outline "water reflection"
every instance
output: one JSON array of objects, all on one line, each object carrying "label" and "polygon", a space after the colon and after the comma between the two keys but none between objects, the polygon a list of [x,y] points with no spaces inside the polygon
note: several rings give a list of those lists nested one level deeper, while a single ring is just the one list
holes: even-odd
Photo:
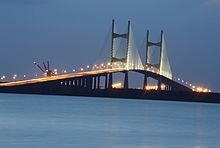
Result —
[{"label": "water reflection", "polygon": [[25,148],[36,147],[47,148],[51,147],[56,148],[84,147],[131,148],[187,148],[205,148],[209,147],[216,148],[220,146],[220,110],[219,105],[212,104],[190,103],[163,102],[132,100],[125,100],[96,98],[74,97],[48,96],[24,95],[18,95],[0,94],[0,147],[9,148]]}]

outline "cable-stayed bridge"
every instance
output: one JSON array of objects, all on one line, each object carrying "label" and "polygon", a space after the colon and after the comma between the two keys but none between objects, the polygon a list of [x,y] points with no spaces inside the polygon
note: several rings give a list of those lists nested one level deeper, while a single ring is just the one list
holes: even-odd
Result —
[{"label": "cable-stayed bridge", "polygon": [[[129,20],[128,23],[128,32],[124,34],[121,34],[115,33],[115,26],[114,21],[113,19],[112,26],[112,36],[111,57],[111,65],[113,65],[113,68],[123,68],[129,70],[135,70],[133,69],[140,70],[145,70],[149,71],[150,70],[154,70],[161,75],[166,77],[170,79],[172,79],[172,72],[170,67],[169,60],[167,54],[163,31],[161,31],[161,37],[159,42],[151,42],[150,39],[149,35],[149,31],[147,31],[146,50],[146,60],[144,63],[141,59],[141,57],[137,48],[135,44],[134,38],[131,27],[130,22]],[[127,44],[126,51],[124,57],[120,58],[119,58],[117,53],[118,51],[124,49],[119,46],[114,44],[116,38],[124,38],[127,40]],[[159,49],[159,56],[158,63],[154,63],[154,58],[153,53],[155,49],[151,47],[158,47]]]},{"label": "cable-stayed bridge", "polygon": [[[138,50],[135,44],[135,42],[131,27],[130,21],[128,21],[128,29],[127,33],[122,34],[118,34],[115,30],[115,23],[113,19],[112,25],[112,29],[111,50],[111,57],[110,61],[113,68],[121,68],[129,70],[135,70],[133,69],[140,70],[145,70],[149,71],[151,69],[156,69],[157,73],[170,79],[172,79],[172,73],[169,61],[167,54],[165,41],[163,33],[163,31],[161,31],[161,37],[159,42],[151,42],[150,39],[149,34],[149,30],[147,31],[146,50],[146,60],[144,63],[142,60]],[[123,50],[123,47],[120,47],[119,44],[115,43],[117,38],[123,38],[127,40],[127,44],[126,51],[124,55],[124,57],[120,57],[121,55],[116,53],[120,53],[120,50]],[[154,58],[152,54],[154,49],[150,48],[154,46],[155,46],[159,48],[159,56],[158,63],[154,64],[153,62],[153,58]]]},{"label": "cable-stayed bridge", "polygon": [[[138,73],[143,75],[142,87],[137,89],[147,90],[182,91],[191,91],[191,89],[172,80],[172,73],[166,48],[165,43],[164,34],[161,30],[160,40],[156,42],[151,41],[149,31],[147,31],[147,36],[145,48],[145,55],[140,55],[138,50],[135,44],[135,41],[131,27],[131,23],[129,20],[126,33],[118,33],[115,26],[115,22],[113,19],[112,24],[110,46],[110,48],[105,50],[111,51],[108,56],[109,57],[106,61],[106,65],[103,65],[104,68],[98,69],[95,67],[89,71],[69,74],[59,75],[54,75],[46,77],[33,79],[16,81],[10,82],[0,83],[0,89],[6,89],[10,88],[15,87],[22,91],[24,89],[35,89],[39,91],[39,94],[42,89],[50,91],[62,91],[69,90],[73,91],[79,89],[90,90],[94,90],[101,89],[106,90],[113,89],[118,86],[114,82],[114,78],[116,73],[122,73],[124,76],[121,82],[119,87],[122,89],[130,89],[129,84],[129,73],[132,72]],[[155,51],[157,51],[157,59],[153,56]],[[150,85],[152,80],[154,82],[154,86]]]}]

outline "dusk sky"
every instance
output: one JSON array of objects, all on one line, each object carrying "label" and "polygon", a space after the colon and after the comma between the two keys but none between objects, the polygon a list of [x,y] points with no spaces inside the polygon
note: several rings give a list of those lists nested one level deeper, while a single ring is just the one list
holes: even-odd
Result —
[{"label": "dusk sky", "polygon": [[206,86],[219,92],[220,88],[219,78],[220,74],[219,60],[220,50],[220,0],[118,0],[0,0],[0,49],[1,53],[0,64],[0,75],[5,75],[11,78],[14,73],[19,75],[28,74],[30,75],[39,72],[32,62],[36,61],[40,63],[44,60],[49,60],[52,68],[65,69],[70,70],[82,66],[94,63],[97,59],[107,34],[111,28],[111,21],[115,18],[117,28],[122,32],[126,29],[128,20],[131,20],[134,35],[137,47],[141,47],[141,45],[144,41],[148,28],[153,36],[159,36],[160,30],[164,29],[168,53],[174,76],[178,76],[192,83]]}]

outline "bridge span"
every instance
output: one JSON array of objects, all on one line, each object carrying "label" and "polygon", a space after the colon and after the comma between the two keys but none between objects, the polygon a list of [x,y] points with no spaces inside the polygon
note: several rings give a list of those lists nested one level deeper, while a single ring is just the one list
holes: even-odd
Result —
[{"label": "bridge span", "polygon": [[[170,79],[153,72],[142,70],[137,70],[109,69],[104,70],[85,72],[56,76],[35,79],[20,81],[4,83],[0,84],[0,92],[5,93],[10,93],[33,94],[59,95],[82,96],[96,97],[133,99],[154,100],[171,101],[197,102],[216,103],[220,103],[220,95],[217,93],[202,93],[194,92],[189,88],[182,85]],[[143,84],[143,88],[139,89],[134,89],[129,87],[129,72],[133,72],[138,73],[143,75],[145,80]],[[119,88],[113,88],[113,82],[114,74],[118,73],[122,73],[124,76],[123,87]],[[146,79],[150,77],[159,81],[161,85],[159,85],[157,90],[146,90],[144,85],[148,85]],[[102,82],[103,87],[101,84],[101,79],[105,81]],[[161,88],[162,85],[166,87]]]},{"label": "bridge span", "polygon": [[[50,88],[48,89],[54,88],[55,90],[60,89],[65,89],[66,87],[93,89],[112,89],[113,83],[113,78],[115,73],[123,73],[124,75],[123,85],[122,89],[129,89],[129,72],[134,72],[138,73],[143,74],[144,78],[143,86],[142,89],[145,89],[147,85],[147,78],[152,78],[158,81],[158,90],[162,90],[161,86],[163,86],[163,90],[176,91],[191,91],[191,89],[176,82],[159,74],[151,72],[152,71],[139,70],[133,69],[135,70],[115,69],[103,69],[105,70],[100,70],[84,72],[55,76],[39,78],[26,80],[12,82],[2,83],[1,82],[0,87],[20,87],[32,85],[30,86],[42,84],[40,85],[43,86],[48,86],[44,89]],[[103,87],[101,87],[101,77],[104,77],[104,82]]]},{"label": "bridge span", "polygon": [[[104,62],[109,64],[102,69],[98,69],[96,67],[90,71],[69,74],[57,75],[50,71],[48,65],[48,69],[44,69],[51,72],[50,75],[44,77],[10,82],[4,82],[0,83],[0,92],[7,93],[43,94],[52,95],[77,95],[82,96],[105,97],[131,98],[136,99],[150,99],[165,100],[186,101],[203,102],[220,103],[219,94],[215,93],[201,93],[193,92],[191,88],[183,85],[173,80],[173,76],[167,52],[163,31],[161,31],[160,40],[159,42],[153,42],[150,40],[149,31],[147,31],[145,58],[144,62],[137,48],[136,48],[130,22],[128,20],[128,25],[127,32],[120,34],[116,32],[114,19],[112,22],[111,45],[108,49],[110,52],[110,58]],[[138,75],[142,75],[143,79],[140,85],[140,88],[132,88],[130,85],[131,78],[130,73],[134,73]],[[122,77],[120,80],[120,87],[116,86],[115,82],[115,78],[119,72]],[[154,59],[153,54],[155,50],[159,51],[158,58]],[[154,83],[154,87],[151,87],[151,79]],[[120,43],[121,39],[127,43],[125,44]],[[123,47],[119,46],[121,45],[126,45]]]}]

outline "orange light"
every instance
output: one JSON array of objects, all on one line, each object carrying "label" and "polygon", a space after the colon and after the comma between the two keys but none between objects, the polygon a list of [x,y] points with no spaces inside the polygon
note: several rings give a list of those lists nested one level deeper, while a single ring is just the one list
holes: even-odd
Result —
[{"label": "orange light", "polygon": [[[148,86],[145,86],[145,90],[158,90],[158,86],[156,85],[152,85]],[[165,90],[166,86],[165,84],[161,84],[161,90]]]},{"label": "orange light", "polygon": [[121,82],[117,82],[117,83],[112,84],[112,88],[122,88],[122,83]]},{"label": "orange light", "polygon": [[210,92],[212,91],[207,89],[209,88],[197,87],[195,88],[197,89],[192,89],[197,92],[206,93]]},{"label": "orange light", "polygon": [[157,90],[158,88],[158,86],[145,86],[145,90]]}]

